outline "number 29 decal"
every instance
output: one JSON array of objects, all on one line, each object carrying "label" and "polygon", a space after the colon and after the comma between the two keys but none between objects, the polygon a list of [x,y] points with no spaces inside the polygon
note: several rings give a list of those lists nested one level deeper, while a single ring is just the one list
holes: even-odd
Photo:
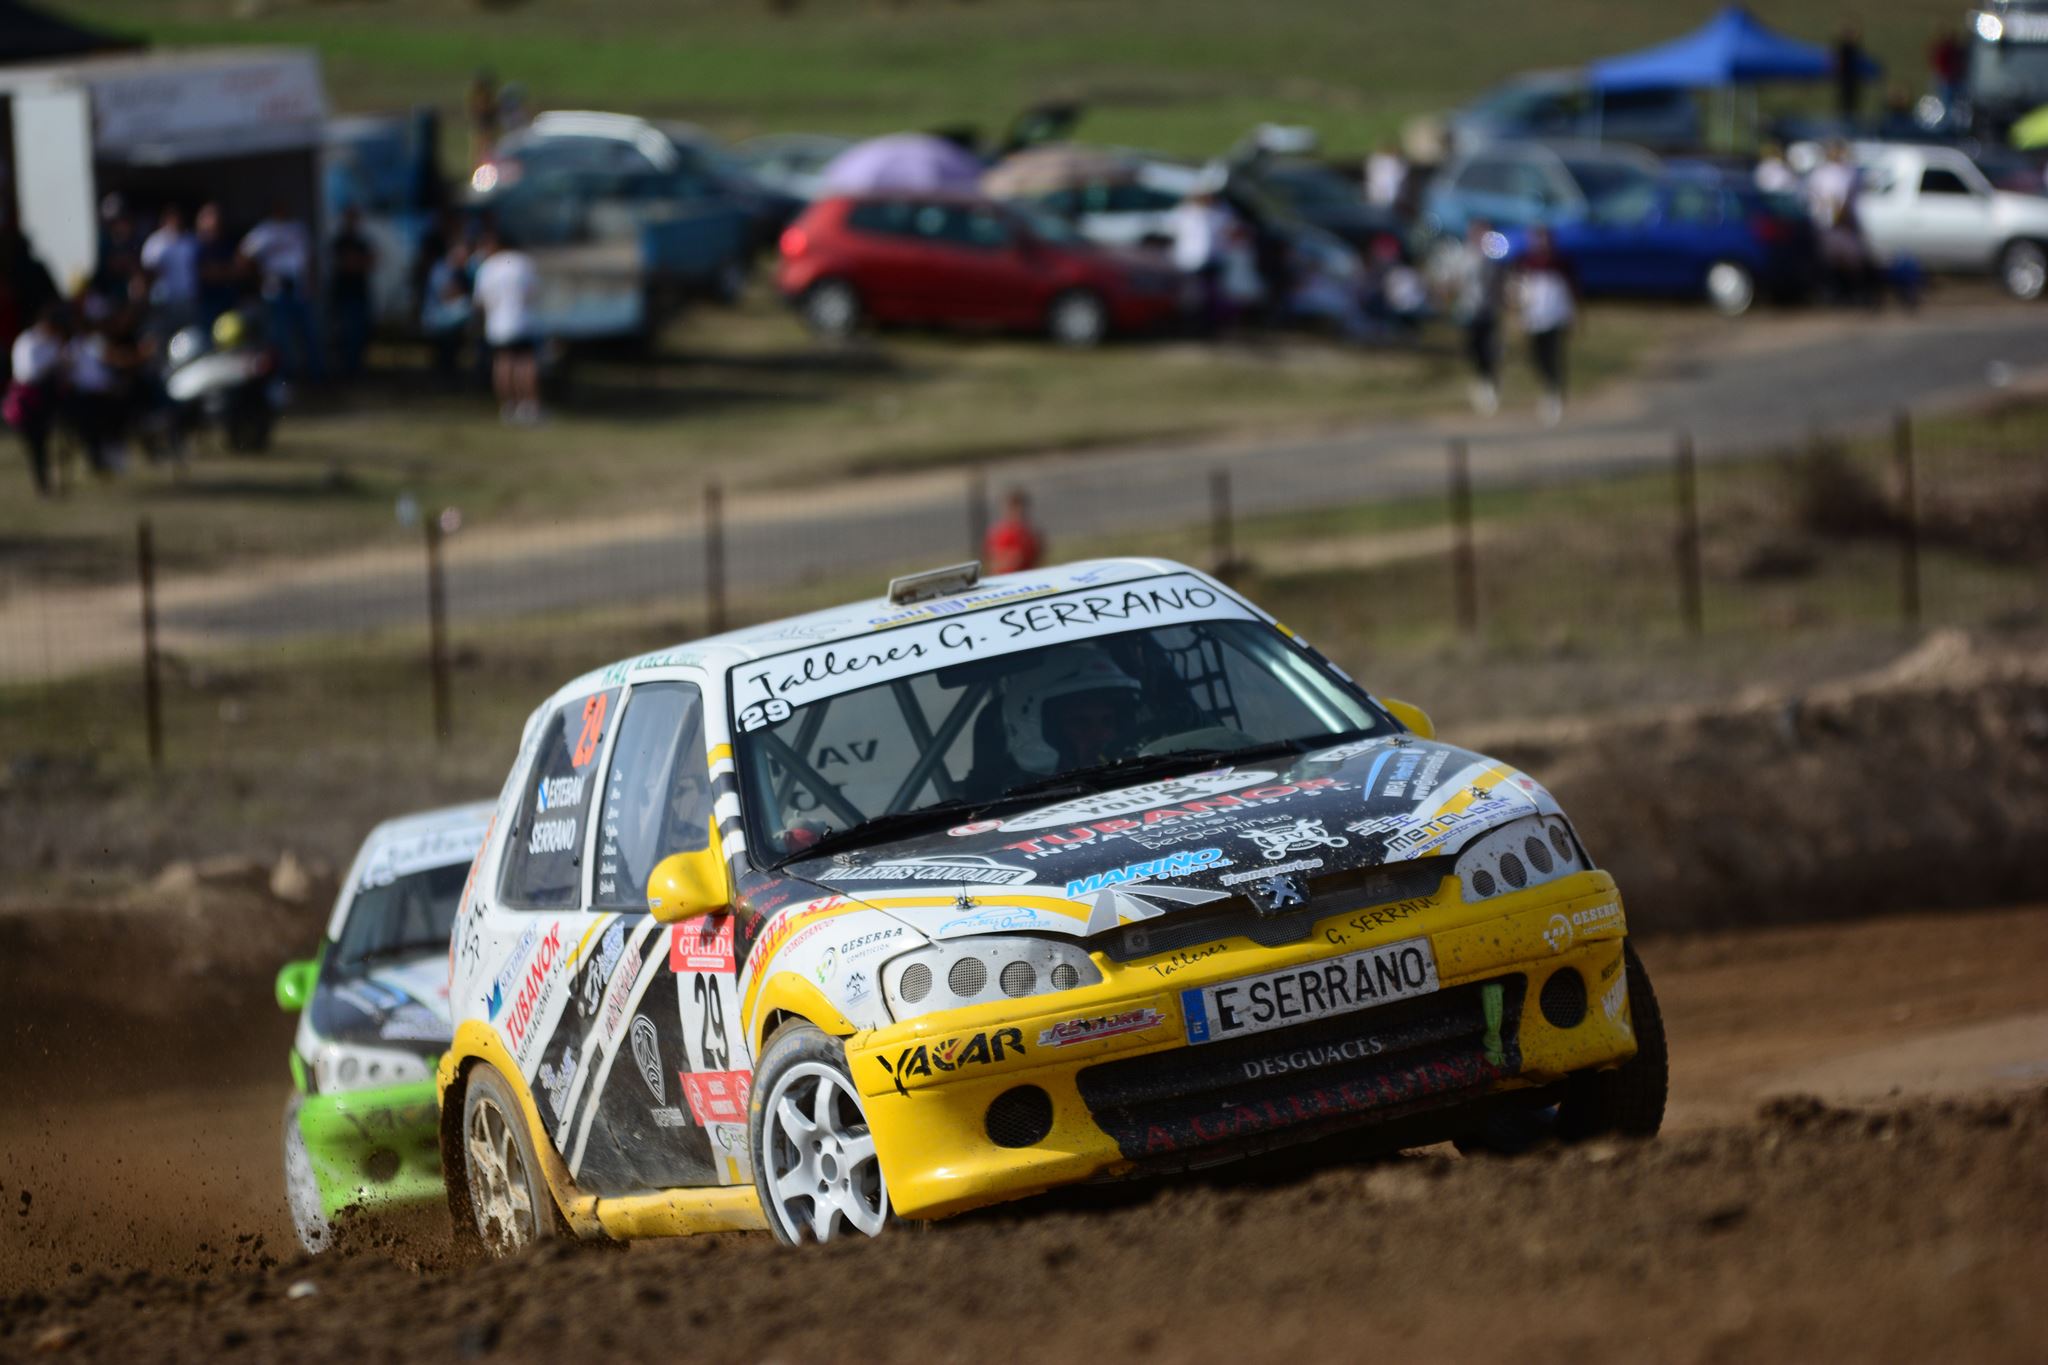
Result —
[{"label": "number 29 decal", "polygon": [[792,707],[785,699],[776,698],[747,706],[739,712],[738,721],[741,731],[748,732],[767,726],[781,723],[789,719],[792,714]]}]

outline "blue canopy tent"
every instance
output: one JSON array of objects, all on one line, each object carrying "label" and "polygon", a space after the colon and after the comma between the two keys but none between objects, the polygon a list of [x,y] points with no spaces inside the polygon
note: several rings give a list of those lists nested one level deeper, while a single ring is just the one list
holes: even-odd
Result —
[{"label": "blue canopy tent", "polygon": [[[1740,5],[1729,5],[1693,32],[1650,48],[1597,61],[1587,71],[1590,87],[1598,94],[1666,88],[1727,90],[1740,85],[1754,86],[1762,82],[1824,80],[1834,73],[1834,54],[1824,46],[1787,37],[1770,29]],[[1865,54],[1862,59],[1863,75],[1875,76],[1881,68]]]}]

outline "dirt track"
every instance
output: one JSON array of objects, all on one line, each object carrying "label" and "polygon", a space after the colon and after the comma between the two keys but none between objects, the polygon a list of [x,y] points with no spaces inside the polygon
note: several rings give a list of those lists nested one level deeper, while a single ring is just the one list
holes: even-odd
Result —
[{"label": "dirt track", "polygon": [[275,1158],[287,1023],[266,1008],[257,941],[191,975],[141,928],[103,919],[0,925],[0,952],[34,951],[42,979],[77,981],[95,955],[128,956],[145,988],[122,1020],[95,1027],[54,1007],[55,990],[6,990],[5,1106],[0,1125],[0,1358],[56,1347],[79,1359],[521,1357],[683,1354],[739,1359],[1316,1358],[1740,1359],[1805,1357],[2039,1359],[2048,1312],[2038,1288],[2048,1275],[2048,989],[2048,908],[1651,940],[1644,945],[1673,1037],[1673,1104],[1667,1137],[1643,1147],[1602,1145],[1511,1161],[1459,1159],[1441,1148],[1370,1166],[1322,1152],[1320,1164],[1088,1192],[860,1244],[786,1253],[753,1236],[641,1245],[623,1253],[559,1247],[510,1265],[451,1268],[432,1240],[311,1263],[289,1253]]}]

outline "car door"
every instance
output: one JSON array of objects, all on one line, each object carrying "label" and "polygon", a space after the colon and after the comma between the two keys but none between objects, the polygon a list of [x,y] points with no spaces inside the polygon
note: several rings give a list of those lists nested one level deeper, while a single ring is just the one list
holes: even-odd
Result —
[{"label": "car door", "polygon": [[1916,252],[1923,264],[1932,268],[1982,267],[1994,254],[1993,198],[1988,184],[1978,184],[1975,176],[1967,175],[1962,167],[1930,160],[1920,173],[1914,205]]},{"label": "car door", "polygon": [[868,314],[880,322],[910,321],[920,317],[926,253],[912,224],[922,205],[915,201],[889,198],[860,201],[848,207],[843,230],[835,244],[836,263],[829,268],[850,278]]},{"label": "car door", "polygon": [[922,206],[915,223],[928,255],[923,284],[928,297],[927,315],[935,320],[977,326],[1015,326],[1034,319],[1037,310],[1034,274],[1017,234],[993,206],[945,201]]},{"label": "car door", "polygon": [[506,1014],[505,1037],[529,1085],[543,1128],[581,1190],[604,1197],[722,1183],[745,1176],[745,1146],[711,1130],[698,1092],[704,1074],[733,1072],[724,1023],[734,1013],[729,969],[719,987],[716,925],[666,926],[652,919],[646,900],[647,877],[663,855],[707,843],[710,811],[700,689],[691,683],[664,680],[592,694],[580,712],[567,706],[540,744],[510,835],[500,894],[512,912],[533,914],[533,949],[514,958],[531,963]]}]

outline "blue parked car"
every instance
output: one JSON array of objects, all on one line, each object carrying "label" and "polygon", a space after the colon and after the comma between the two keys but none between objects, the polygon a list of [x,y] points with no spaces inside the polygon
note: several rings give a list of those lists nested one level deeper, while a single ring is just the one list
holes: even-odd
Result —
[{"label": "blue parked car", "polygon": [[1617,195],[1650,185],[1662,170],[1654,155],[1626,145],[1567,142],[1508,142],[1489,145],[1448,165],[1429,187],[1422,206],[1425,230],[1461,237],[1471,219],[1482,219],[1497,227],[1553,226],[1589,215],[1596,206]]},{"label": "blue parked car", "polygon": [[[1704,170],[1674,173],[1602,200],[1584,217],[1553,225],[1552,238],[1584,295],[1704,298],[1724,316],[1746,312],[1761,292],[1785,301],[1805,296],[1818,278],[1817,233],[1799,201],[1794,196],[1762,192],[1744,180]],[[1507,231],[1511,259],[1527,248],[1527,230]]]}]

